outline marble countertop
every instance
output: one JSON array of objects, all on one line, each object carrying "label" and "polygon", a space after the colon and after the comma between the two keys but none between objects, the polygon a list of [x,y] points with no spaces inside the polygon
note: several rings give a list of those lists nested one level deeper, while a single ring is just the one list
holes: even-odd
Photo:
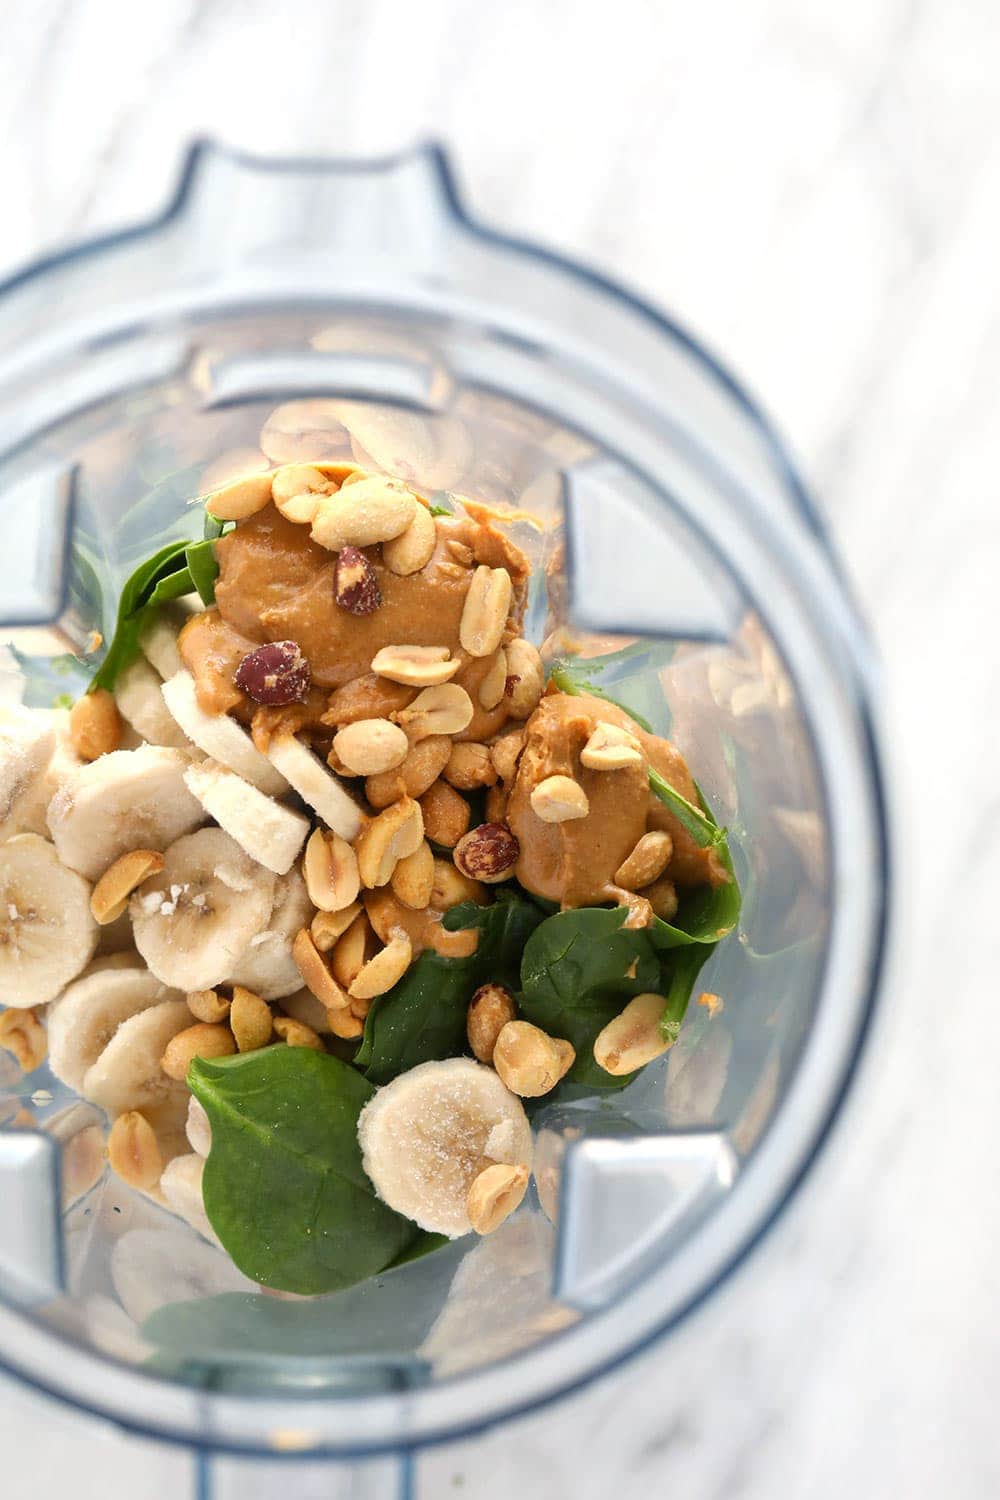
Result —
[{"label": "marble countertop", "polygon": [[[1000,208],[1000,40],[994,0],[746,0],[620,0],[612,11],[575,0],[488,6],[460,0],[283,0],[38,1],[6,7],[0,63],[0,163],[6,190],[0,273],[49,246],[147,214],[162,203],[187,138],[207,133],[255,151],[377,154],[432,134],[450,145],[469,205],[483,218],[601,265],[680,314],[752,384],[792,442],[824,506],[881,650],[901,842],[901,938],[889,1005],[844,1122],[805,1190],[737,1277],[666,1343],[558,1407],[419,1459],[417,1496],[620,1498],[672,1493],[690,1500],[838,1500],[842,1494],[980,1500],[1000,1493],[994,1385],[1000,1349],[1000,1210],[987,1114],[996,1090],[998,936],[986,902],[1000,887],[1000,809],[995,768],[996,569],[1000,536],[1000,289],[996,247]],[[8,1493],[109,1500],[188,1493],[190,1458],[122,1435],[0,1379],[0,1435]]]}]

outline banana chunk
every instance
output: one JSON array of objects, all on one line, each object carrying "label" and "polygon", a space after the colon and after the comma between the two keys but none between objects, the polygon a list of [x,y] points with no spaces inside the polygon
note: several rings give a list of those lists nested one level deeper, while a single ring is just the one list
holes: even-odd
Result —
[{"label": "banana chunk", "polygon": [[467,1203],[471,1185],[483,1168],[494,1162],[531,1167],[532,1133],[522,1105],[491,1069],[464,1057],[423,1063],[380,1088],[361,1113],[358,1129],[364,1168],[384,1202],[425,1229],[455,1238],[472,1232]]},{"label": "banana chunk", "polygon": [[206,828],[178,840],[165,851],[163,870],[131,897],[130,909],[136,946],[154,975],[163,982],[187,993],[212,987],[228,978],[259,932],[265,930],[274,904],[274,874],[253,861],[223,829]]},{"label": "banana chunk", "polygon": [[48,1003],[86,967],[97,945],[98,929],[90,910],[90,887],[87,881],[61,864],[54,845],[34,833],[18,834],[0,846],[0,1000],[9,1007],[24,1008]]},{"label": "banana chunk", "polygon": [[163,695],[160,677],[145,658],[139,657],[117,676],[114,693],[116,705],[120,713],[142,739],[148,743],[182,749],[189,747],[188,739],[167,707]]},{"label": "banana chunk", "polygon": [[269,759],[308,806],[314,810],[328,827],[350,844],[360,833],[364,820],[360,808],[338,779],[326,769],[308,746],[290,733],[273,737],[268,752]]},{"label": "banana chunk", "polygon": [[283,999],[297,992],[302,986],[301,976],[292,956],[292,943],[298,931],[310,925],[314,912],[302,874],[294,867],[276,881],[274,905],[265,929],[254,937],[228,978],[229,983],[242,985],[267,1001]]},{"label": "banana chunk", "polygon": [[18,705],[1,705],[0,710],[0,820],[6,820],[18,799],[42,773],[48,764],[56,744],[56,731],[52,714]]},{"label": "banana chunk", "polygon": [[185,669],[164,682],[161,690],[168,709],[189,739],[209,757],[237,774],[268,796],[281,796],[288,791],[286,780],[255,747],[251,738],[234,719],[225,714],[208,714],[199,706],[194,678]]},{"label": "banana chunk", "polygon": [[219,763],[208,759],[200,764],[191,766],[185,774],[186,785],[210,815],[256,861],[275,874],[284,874],[289,871],[309,832],[309,821],[301,814],[286,808]]},{"label": "banana chunk", "polygon": [[184,1096],[185,1085],[167,1077],[161,1066],[161,1057],[172,1038],[190,1025],[191,1015],[184,999],[165,999],[142,1010],[121,1023],[95,1063],[87,1070],[83,1085],[83,1096],[106,1109],[113,1116],[131,1109],[144,1109],[164,1103],[170,1097]]},{"label": "banana chunk", "polygon": [[191,764],[186,752],[166,747],[145,745],[136,749],[111,752],[73,772],[53,798],[48,810],[48,827],[62,863],[93,881],[121,855],[139,847],[159,852],[206,820],[203,808],[184,785],[184,774]]},{"label": "banana chunk", "polygon": [[39,710],[32,711],[50,722],[54,732],[54,745],[46,764],[36,771],[15,796],[0,824],[0,843],[19,833],[32,832],[49,839],[47,814],[50,803],[70,775],[83,764],[72,745],[69,730],[69,712],[60,708],[49,713]]}]

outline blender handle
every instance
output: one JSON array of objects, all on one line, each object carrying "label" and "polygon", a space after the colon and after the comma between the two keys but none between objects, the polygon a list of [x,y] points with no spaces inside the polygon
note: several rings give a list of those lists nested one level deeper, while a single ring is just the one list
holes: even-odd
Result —
[{"label": "blender handle", "polygon": [[412,1454],[406,1451],[345,1461],[328,1459],[242,1455],[201,1450],[196,1456],[195,1467],[194,1500],[275,1500],[292,1495],[298,1500],[414,1500],[414,1467]]}]

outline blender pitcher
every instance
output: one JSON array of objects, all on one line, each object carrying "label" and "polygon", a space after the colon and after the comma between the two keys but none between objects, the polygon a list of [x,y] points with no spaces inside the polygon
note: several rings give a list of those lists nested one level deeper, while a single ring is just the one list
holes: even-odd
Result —
[{"label": "blender pitcher", "polygon": [[43,260],[0,287],[0,489],[4,510],[1,694],[41,706],[82,690],[113,627],[117,589],[141,556],[201,524],[184,502],[253,464],[351,458],[422,488],[506,506],[535,565],[524,634],[598,655],[633,642],[602,677],[678,743],[729,838],[744,899],[739,928],[715,950],[701,984],[724,1002],[692,1003],[676,1044],[619,1094],[539,1109],[535,1185],[520,1211],[489,1238],[461,1241],[350,1290],[308,1301],[265,1295],[197,1232],[103,1170],[104,1117],[41,1069],[27,1076],[0,1052],[0,1359],[19,1378],[117,1423],[200,1451],[202,1494],[269,1492],[278,1458],[296,1458],[301,1494],[390,1493],[409,1476],[407,1453],[539,1405],[610,1368],[674,1324],[736,1265],[793,1191],[836,1115],[871,1017],[884,959],[888,865],[881,774],[871,716],[870,652],[815,512],[778,440],[736,381],[682,330],[615,285],[560,258],[482,228],[461,211],[445,159],[433,148],[374,163],[264,162],[203,145],[192,151],[175,201],[159,220]]}]

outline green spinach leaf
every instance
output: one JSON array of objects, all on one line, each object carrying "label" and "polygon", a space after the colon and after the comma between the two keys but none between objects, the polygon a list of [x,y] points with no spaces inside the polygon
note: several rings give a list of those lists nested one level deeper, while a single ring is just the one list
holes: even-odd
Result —
[{"label": "green spinach leaf", "polygon": [[169,543],[138,565],[123,586],[120,597],[115,632],[103,662],[91,682],[91,689],[101,688],[112,689],[118,676],[139,654],[139,637],[146,613],[173,599],[197,591],[207,603],[214,597],[214,578],[217,572],[212,541],[197,543],[182,541]]},{"label": "green spinach leaf", "polygon": [[192,544],[187,547],[185,553],[187,568],[193,586],[206,606],[213,605],[215,598],[215,582],[220,570],[215,555],[214,543],[210,538],[201,542]]},{"label": "green spinach leaf", "polygon": [[212,1147],[204,1170],[204,1207],[225,1249],[242,1272],[267,1286],[307,1295],[338,1290],[369,1278],[394,1262],[418,1237],[416,1226],[381,1203],[364,1171],[357,1136],[357,1118],[374,1091],[355,1068],[331,1056],[305,1049],[276,1046],[223,1059],[194,1059],[188,1074],[189,1085],[208,1113],[212,1128]]}]

